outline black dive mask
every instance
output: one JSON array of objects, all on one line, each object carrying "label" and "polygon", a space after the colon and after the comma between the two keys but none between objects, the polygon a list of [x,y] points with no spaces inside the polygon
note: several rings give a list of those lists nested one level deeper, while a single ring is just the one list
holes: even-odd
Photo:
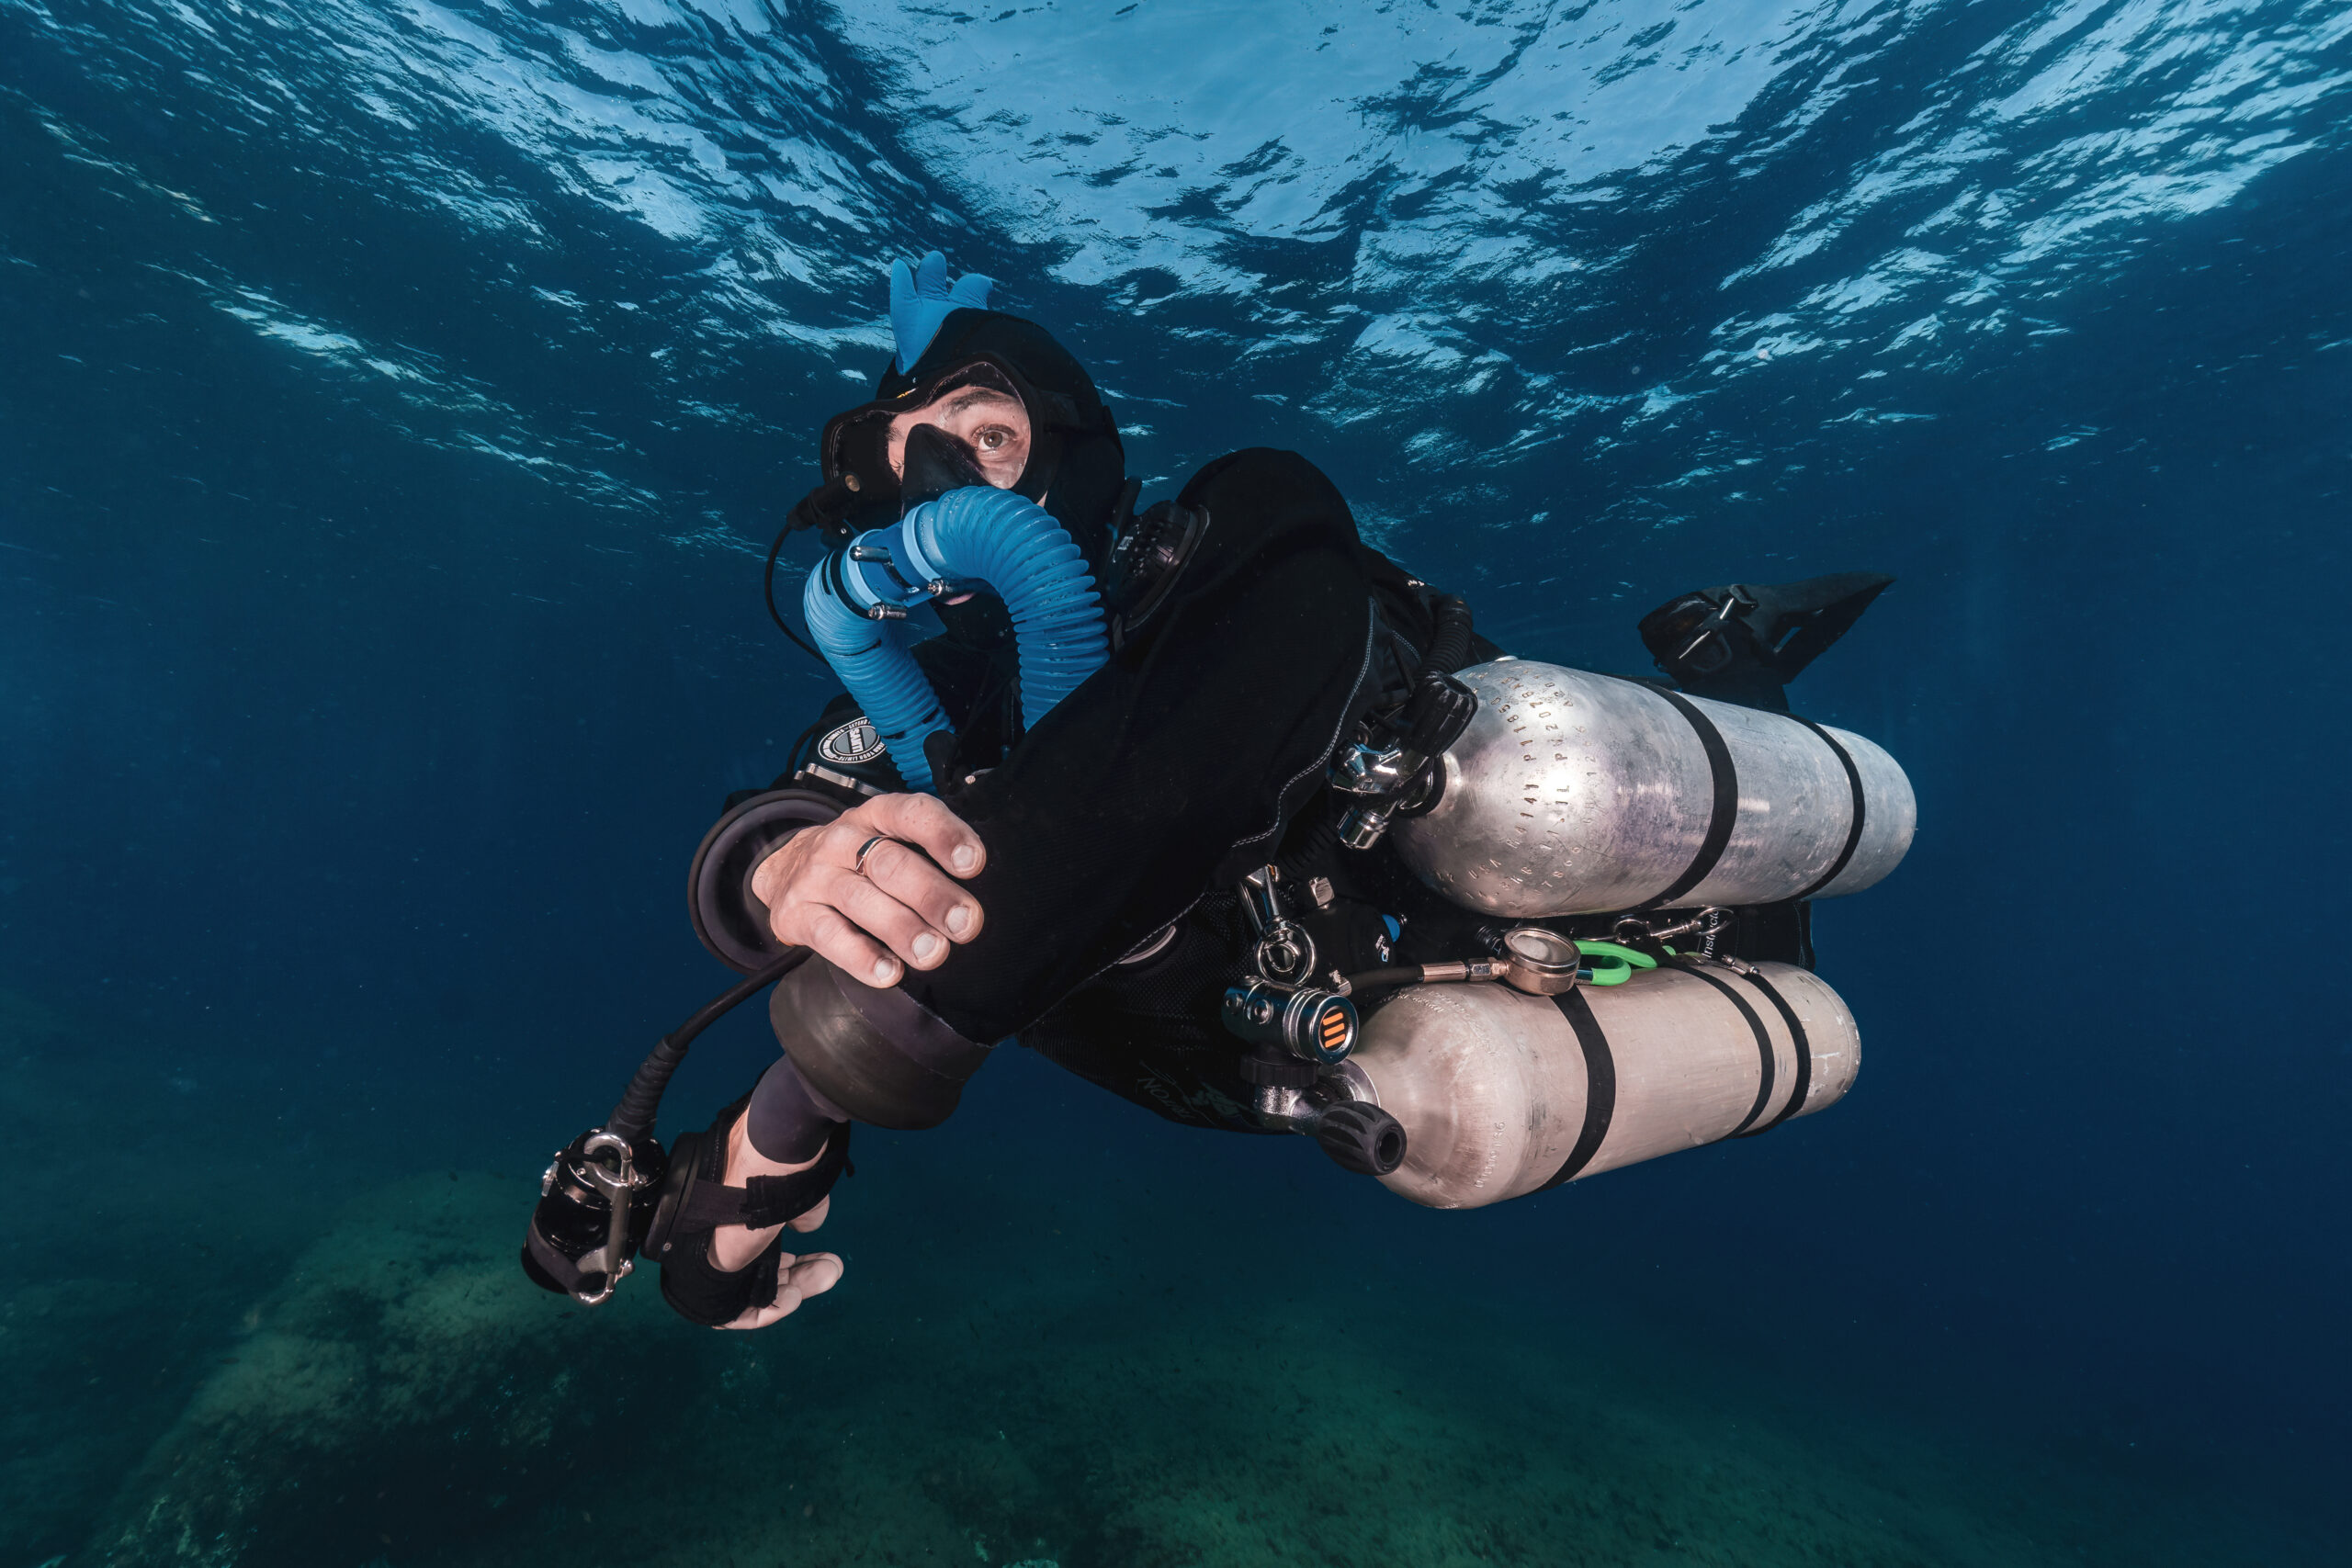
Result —
[{"label": "black dive mask", "polygon": [[[952,311],[911,372],[885,371],[876,398],[829,420],[819,441],[823,482],[794,504],[771,549],[763,578],[771,615],[788,636],[800,640],[774,604],[774,569],[786,539],[799,530],[816,530],[831,548],[846,545],[858,534],[896,523],[909,506],[975,479],[978,461],[943,430],[928,454],[933,438],[910,432],[905,481],[891,470],[888,440],[891,419],[968,385],[985,385],[1012,393],[1028,412],[1032,435],[1029,461],[1012,489],[1046,508],[1069,533],[1099,577],[1104,571],[1112,535],[1127,516],[1134,494],[1115,423],[1082,366],[1044,330],[1017,317],[976,308]],[[997,615],[993,600],[983,597],[940,612],[949,621]],[[997,634],[981,627],[974,637],[986,642]]]},{"label": "black dive mask", "polygon": [[965,484],[988,483],[974,455],[956,439],[934,426],[920,426],[910,434],[904,457],[906,478],[894,473],[888,459],[888,431],[896,416],[924,407],[965,387],[980,386],[1005,393],[1021,401],[1031,424],[1031,457],[1012,490],[1042,503],[1054,480],[1065,433],[1077,423],[1077,405],[1065,395],[1040,391],[1002,358],[985,354],[963,360],[894,396],[877,399],[832,417],[821,432],[820,457],[827,484],[841,484],[856,496],[859,514],[892,522],[911,506]]}]

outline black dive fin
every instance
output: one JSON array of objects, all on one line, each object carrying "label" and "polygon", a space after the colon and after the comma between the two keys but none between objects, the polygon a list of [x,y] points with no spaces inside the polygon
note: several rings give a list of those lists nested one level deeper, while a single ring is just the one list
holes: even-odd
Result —
[{"label": "black dive fin", "polygon": [[1643,616],[1637,630],[1661,670],[1690,694],[1779,712],[1788,711],[1783,687],[1843,635],[1894,578],[1878,573],[1848,571],[1781,585],[1733,584],[1683,594]]}]

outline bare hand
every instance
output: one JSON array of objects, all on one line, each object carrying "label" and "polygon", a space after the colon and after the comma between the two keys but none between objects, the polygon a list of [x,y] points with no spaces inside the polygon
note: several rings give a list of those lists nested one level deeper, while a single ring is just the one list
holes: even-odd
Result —
[{"label": "bare hand", "polygon": [[[808,947],[850,976],[878,988],[898,984],[905,965],[929,971],[945,961],[952,944],[970,942],[983,921],[979,905],[955,879],[975,876],[985,865],[986,851],[978,837],[935,796],[893,793],[870,798],[826,826],[802,830],[769,856],[753,873],[751,890],[769,908],[771,928],[780,942]],[[863,875],[856,870],[858,849],[878,835],[886,840],[867,852]]]},{"label": "bare hand", "polygon": [[749,1309],[736,1319],[718,1326],[722,1330],[752,1330],[765,1327],[794,1313],[806,1298],[829,1291],[841,1278],[843,1267],[841,1258],[827,1252],[800,1256],[786,1253],[780,1255],[777,1292],[770,1303]]},{"label": "bare hand", "polygon": [[[769,1303],[749,1308],[736,1319],[718,1326],[729,1330],[763,1329],[794,1312],[807,1298],[825,1292],[840,1280],[844,1266],[839,1256],[829,1253],[797,1255],[780,1254],[776,1292]],[[830,1213],[830,1194],[807,1212],[787,1222],[787,1226],[754,1230],[736,1224],[715,1229],[710,1245],[711,1262],[729,1272],[749,1266],[784,1227],[803,1235],[820,1226]],[[787,1175],[811,1167],[815,1160],[791,1164],[768,1160],[750,1145],[743,1117],[738,1117],[730,1129],[724,1180],[738,1187],[755,1175]]]}]

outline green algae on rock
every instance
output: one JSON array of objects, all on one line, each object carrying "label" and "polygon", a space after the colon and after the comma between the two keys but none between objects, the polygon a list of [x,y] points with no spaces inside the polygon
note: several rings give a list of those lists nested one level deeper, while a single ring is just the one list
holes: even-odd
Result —
[{"label": "green algae on rock", "polygon": [[[93,1545],[106,1562],[121,1565],[300,1561],[317,1551],[353,1561],[353,1547],[371,1540],[399,1554],[465,1541],[531,1501],[536,1483],[570,1480],[578,1448],[550,1452],[560,1436],[587,1438],[638,1418],[631,1405],[650,1401],[676,1337],[651,1291],[596,1316],[558,1308],[523,1279],[513,1261],[514,1183],[438,1172],[405,1181],[356,1205],[248,1315],[251,1331],[204,1383],[123,1489]],[[580,1363],[595,1359],[631,1369],[629,1378],[582,1377]]]}]

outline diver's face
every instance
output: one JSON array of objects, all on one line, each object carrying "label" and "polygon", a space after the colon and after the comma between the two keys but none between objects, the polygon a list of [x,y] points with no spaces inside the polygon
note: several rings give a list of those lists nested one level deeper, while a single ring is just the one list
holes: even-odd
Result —
[{"label": "diver's face", "polygon": [[987,386],[967,386],[948,391],[926,405],[894,415],[888,428],[887,450],[892,472],[903,479],[905,448],[909,434],[918,425],[933,425],[955,438],[973,456],[990,486],[1012,489],[1028,465],[1033,433],[1027,411],[1016,396]]}]

